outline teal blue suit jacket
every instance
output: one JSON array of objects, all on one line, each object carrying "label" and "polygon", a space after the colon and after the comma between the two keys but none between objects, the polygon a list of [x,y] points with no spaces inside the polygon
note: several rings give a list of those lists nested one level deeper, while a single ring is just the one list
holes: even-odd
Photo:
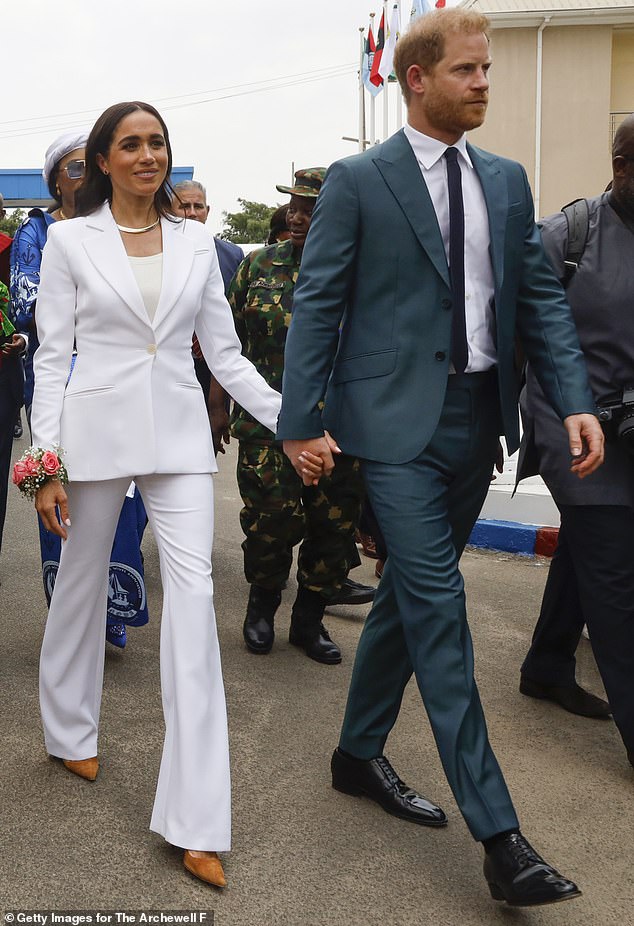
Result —
[{"label": "teal blue suit jacket", "polygon": [[[329,170],[319,196],[304,250],[286,346],[282,407],[277,435],[281,440],[317,437],[327,427],[345,453],[387,463],[403,463],[413,459],[425,448],[437,426],[445,396],[450,361],[451,297],[447,260],[435,212],[414,153],[402,130],[382,144],[362,154],[335,163]],[[534,217],[532,198],[524,169],[517,163],[469,146],[469,153],[481,183],[488,210],[494,280],[498,373],[504,435],[510,453],[520,444],[517,404],[520,369],[517,361],[516,335],[552,404],[560,416],[595,410],[574,325],[563,291],[545,255]]]}]

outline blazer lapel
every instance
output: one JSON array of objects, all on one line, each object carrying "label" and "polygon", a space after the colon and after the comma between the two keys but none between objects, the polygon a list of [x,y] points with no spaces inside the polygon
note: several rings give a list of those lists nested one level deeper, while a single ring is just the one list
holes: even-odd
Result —
[{"label": "blazer lapel", "polygon": [[434,208],[414,153],[402,130],[381,146],[380,153],[373,159],[385,182],[393,194],[422,246],[428,255],[438,273],[449,287],[449,275],[446,255]]},{"label": "blazer lapel", "polygon": [[149,326],[149,319],[120,235],[107,203],[86,218],[86,229],[96,229],[101,233],[88,236],[84,242],[84,247],[91,261],[100,274],[138,317]]},{"label": "blazer lapel", "polygon": [[498,159],[468,145],[468,151],[482,187],[487,207],[489,223],[491,257],[497,292],[501,288],[504,270],[504,259],[506,220],[508,209],[508,191],[505,183],[500,183],[500,168]]},{"label": "blazer lapel", "polygon": [[[174,222],[162,217],[161,222],[163,246],[163,263],[161,293],[154,320],[154,329],[158,326],[175,304],[180,296],[191,271],[194,258],[194,242],[184,234],[184,221]],[[210,234],[210,248],[213,247],[213,240]]]}]

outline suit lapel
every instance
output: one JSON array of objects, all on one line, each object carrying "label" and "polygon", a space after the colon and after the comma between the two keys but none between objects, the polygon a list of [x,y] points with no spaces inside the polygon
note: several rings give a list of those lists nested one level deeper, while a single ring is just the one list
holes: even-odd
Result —
[{"label": "suit lapel", "polygon": [[[185,229],[185,223],[171,221],[162,217],[161,222],[163,246],[163,263],[161,293],[156,311],[153,325],[155,330],[167,314],[174,306],[182,292],[191,270],[194,258],[194,242],[183,233]],[[213,247],[213,241],[210,234],[210,248]]]},{"label": "suit lapel", "polygon": [[398,202],[406,218],[437,271],[449,287],[449,275],[446,255],[434,208],[426,185],[422,177],[419,165],[410,144],[401,130],[384,144],[374,161],[384,180]]},{"label": "suit lapel", "polygon": [[481,184],[487,208],[489,223],[491,258],[497,292],[501,288],[503,277],[506,221],[508,210],[508,191],[505,183],[500,183],[500,168],[498,159],[468,145],[469,154]]},{"label": "suit lapel", "polygon": [[[93,265],[140,320],[150,325],[150,321],[122,241],[108,205],[104,204],[101,208],[86,219],[86,228],[98,230],[101,234],[89,235],[84,242],[84,247]],[[161,293],[152,326],[154,330],[178,300],[190,273],[194,257],[194,246],[192,241],[183,234],[183,222],[175,223],[162,217],[161,222],[163,250],[163,259]]]},{"label": "suit lapel", "polygon": [[100,209],[86,218],[86,228],[98,230],[100,234],[89,235],[84,242],[84,247],[92,263],[100,274],[138,317],[148,325],[149,319],[120,235],[113,218],[108,205],[104,204]]}]

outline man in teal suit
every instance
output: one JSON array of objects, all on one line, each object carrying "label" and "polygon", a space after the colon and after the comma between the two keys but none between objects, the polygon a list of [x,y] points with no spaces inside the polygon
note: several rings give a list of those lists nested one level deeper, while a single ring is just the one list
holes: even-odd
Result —
[{"label": "man in teal suit", "polygon": [[339,746],[332,759],[333,787],[372,798],[390,813],[424,825],[443,825],[444,812],[405,786],[383,754],[384,743],[396,719],[405,685],[414,671],[447,777],[470,831],[485,847],[484,871],[492,896],[518,906],[548,903],[580,895],[577,887],[540,858],[521,834],[510,797],[490,744],[473,672],[473,656],[458,560],[486,495],[501,433],[511,453],[519,443],[517,405],[519,372],[514,344],[517,335],[545,392],[568,430],[573,468],[581,478],[600,465],[604,445],[569,308],[546,259],[534,221],[532,198],[522,166],[467,145],[465,132],[483,123],[488,99],[488,20],[479,14],[455,8],[423,15],[398,42],[395,67],[408,110],[408,125],[382,145],[331,166],[320,194],[305,247],[286,347],[283,402],[277,433],[297,470],[307,481],[306,460],[320,457],[325,472],[331,471],[334,440],[345,453],[361,458],[368,494],[386,541],[389,554],[382,582],[361,636]]}]

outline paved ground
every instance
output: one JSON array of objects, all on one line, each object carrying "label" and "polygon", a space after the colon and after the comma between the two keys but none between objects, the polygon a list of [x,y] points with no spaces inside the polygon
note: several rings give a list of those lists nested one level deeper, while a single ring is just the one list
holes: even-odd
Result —
[{"label": "paved ground", "polygon": [[[394,819],[367,802],[335,793],[329,786],[329,756],[336,742],[355,646],[367,608],[333,610],[327,624],[346,655],[340,667],[319,666],[288,645],[285,639],[294,589],[288,588],[280,614],[278,643],[269,657],[251,657],[243,647],[240,630],[247,593],[242,576],[237,493],[230,456],[217,479],[216,600],[229,709],[233,776],[234,850],[224,858],[229,885],[222,894],[197,882],[182,869],[179,853],[147,830],[162,738],[157,652],[161,593],[155,544],[148,534],[144,544],[151,617],[148,627],[132,631],[125,652],[108,649],[100,751],[102,770],[94,786],[79,780],[45,757],[37,705],[37,661],[46,608],[38,577],[35,517],[13,489],[1,563],[0,724],[0,909],[214,910],[218,926],[366,926],[467,926],[505,924],[569,926],[625,926],[633,921],[634,889],[632,881],[634,777],[613,724],[570,717],[554,707],[523,698],[517,691],[518,669],[529,638],[546,573],[545,562],[472,551],[464,559],[479,682],[493,740],[529,839],[583,888],[583,898],[560,906],[526,911],[512,910],[491,901],[481,875],[481,848],[471,840],[447,786],[416,690],[410,685],[388,752],[401,776],[443,805],[451,817],[448,828],[433,832]],[[586,640],[581,646],[579,678],[596,692],[601,690]],[[373,565],[366,559],[355,576],[370,581]]]}]

